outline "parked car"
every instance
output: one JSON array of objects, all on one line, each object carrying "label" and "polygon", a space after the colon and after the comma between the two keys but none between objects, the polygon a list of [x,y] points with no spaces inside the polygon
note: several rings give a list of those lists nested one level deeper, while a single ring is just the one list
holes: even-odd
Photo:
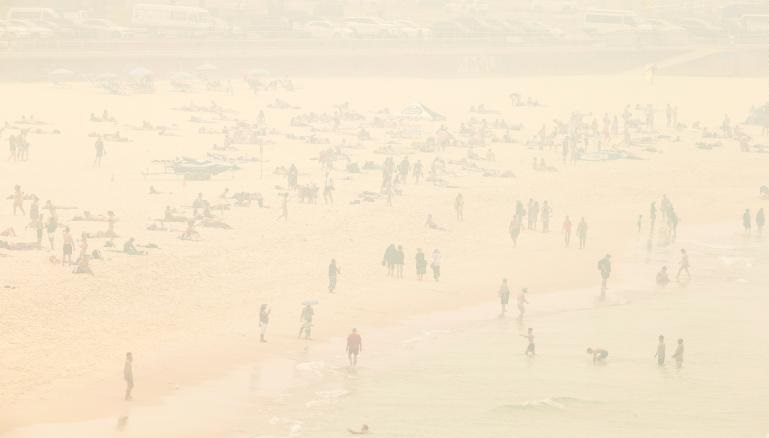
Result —
[{"label": "parked car", "polygon": [[442,21],[440,22],[433,23],[430,29],[433,37],[438,38],[462,38],[469,37],[472,33],[470,30],[461,24],[454,21]]},{"label": "parked car", "polygon": [[127,38],[135,35],[136,31],[130,28],[118,25],[107,19],[93,18],[82,20],[77,26],[78,32],[81,36],[90,37],[101,39],[118,39]]},{"label": "parked car", "polygon": [[357,37],[392,37],[399,36],[397,27],[392,24],[376,18],[370,17],[348,17],[343,20],[343,25],[351,29]]},{"label": "parked car", "polygon": [[50,29],[36,24],[28,20],[12,19],[6,20],[6,26],[16,29],[23,30],[26,36],[30,38],[39,38],[46,39],[54,36],[54,32]]},{"label": "parked car", "polygon": [[696,18],[689,18],[687,19],[681,20],[680,25],[688,31],[690,35],[701,38],[714,39],[724,34],[723,29],[704,20]]},{"label": "parked car", "polygon": [[5,39],[21,39],[28,38],[30,35],[29,31],[26,26],[21,26],[12,23],[7,20],[0,20],[0,31]]},{"label": "parked car", "polygon": [[311,21],[297,27],[297,30],[310,37],[315,38],[348,38],[353,36],[354,32],[349,28],[335,24],[329,21],[319,20]]},{"label": "parked car", "polygon": [[398,20],[393,23],[397,28],[398,34],[405,37],[415,39],[424,39],[429,38],[431,33],[430,29],[419,25],[413,22],[406,20]]}]

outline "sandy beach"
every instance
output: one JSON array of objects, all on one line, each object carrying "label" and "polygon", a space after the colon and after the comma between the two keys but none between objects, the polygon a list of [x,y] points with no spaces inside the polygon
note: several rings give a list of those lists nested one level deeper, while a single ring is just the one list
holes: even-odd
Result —
[{"label": "sandy beach", "polygon": [[[61,237],[57,234],[55,251],[0,251],[0,432],[12,437],[56,435],[56,429],[24,436],[22,427],[124,416],[122,361],[126,351],[134,352],[136,385],[131,410],[158,408],[173,420],[220,402],[218,388],[266,363],[279,371],[284,360],[301,361],[302,354],[322,354],[335,342],[343,354],[343,338],[354,326],[373,339],[395,326],[435,312],[474,308],[490,309],[503,276],[514,291],[527,286],[532,302],[553,294],[599,295],[600,280],[595,262],[609,252],[615,260],[608,295],[615,300],[614,286],[644,282],[630,266],[640,245],[635,218],[644,214],[643,237],[647,231],[649,204],[667,194],[676,207],[681,235],[704,225],[732,226],[739,233],[742,210],[769,206],[758,194],[760,185],[769,183],[769,154],[741,152],[737,141],[723,138],[721,147],[699,149],[700,131],[691,128],[695,122],[717,129],[726,113],[736,124],[746,119],[752,105],[762,105],[766,80],[739,78],[657,77],[652,85],[642,73],[610,76],[450,79],[377,78],[343,79],[293,78],[297,90],[251,93],[242,81],[233,81],[234,92],[174,91],[166,81],[157,82],[154,94],[111,95],[90,84],[1,83],[0,92],[8,103],[0,108],[0,123],[31,115],[59,134],[29,134],[30,160],[24,162],[0,161],[4,195],[11,196],[14,184],[60,206],[59,215],[75,236],[107,229],[104,222],[71,221],[76,214],[116,212],[116,246],[133,236],[140,244],[154,244],[147,255],[130,256],[103,248],[107,239],[91,239],[91,247],[102,249],[103,260],[92,260],[93,276],[72,274],[72,268],[48,262],[51,255],[60,256]],[[655,106],[657,132],[668,136],[632,150],[638,159],[563,163],[559,152],[525,145],[541,128],[578,110],[597,118],[635,104]],[[231,122],[193,123],[190,113],[173,109],[192,103],[230,108],[232,117],[253,120],[264,110],[267,126],[277,132],[266,135],[262,162],[243,162],[238,171],[219,174],[207,181],[187,181],[178,175],[157,175],[157,160],[205,156],[224,136],[200,133],[201,126],[214,129]],[[274,170],[296,164],[300,184],[313,183],[323,190],[324,172],[317,159],[320,152],[345,141],[341,148],[354,163],[381,163],[389,155],[429,164],[437,155],[448,162],[444,186],[409,180],[388,207],[385,199],[352,204],[362,191],[379,192],[382,171],[347,172],[339,162],[331,174],[335,181],[334,203],[301,203],[294,192],[288,198],[288,221],[277,220],[287,177]],[[262,193],[265,208],[231,206],[218,216],[233,229],[199,228],[201,241],[179,240],[185,223],[168,224],[168,231],[148,231],[168,206],[190,206],[197,195],[216,203],[224,190]],[[421,152],[411,142],[433,134],[443,123],[454,133],[471,117],[522,124],[512,143],[492,142],[473,150],[481,156],[491,149],[496,160],[468,159],[467,147],[449,147],[440,152]],[[383,107],[395,113],[416,101],[446,116],[444,121],[414,123],[418,138],[395,139],[390,154],[375,152],[395,137],[368,124]],[[366,119],[314,132],[330,144],[311,144],[284,136],[289,132],[305,135],[310,131],[289,126],[297,114],[330,112],[343,101]],[[551,232],[523,230],[514,249],[507,230],[517,201],[533,198],[552,205]],[[225,437],[213,419],[176,428],[146,430],[132,424],[127,436]],[[428,255],[438,247],[443,257],[441,280],[416,280],[413,255],[419,247]],[[567,214],[575,224],[583,216],[589,225],[586,249],[564,248],[561,227]],[[406,265],[403,279],[388,278],[380,258],[390,243],[405,247]],[[0,212],[0,229],[15,228],[20,243],[35,240],[26,217],[14,216],[10,198]],[[296,339],[302,301],[318,300],[312,342]],[[94,133],[117,132],[131,141],[107,142],[102,166],[94,168]],[[258,309],[264,302],[273,308],[266,344],[259,344]],[[342,268],[335,294],[327,293],[327,265],[333,257]],[[514,91],[537,98],[541,107],[511,107],[508,95]],[[664,109],[667,103],[677,104],[682,129],[666,128]],[[117,123],[89,122],[89,115],[107,109]],[[453,202],[459,192],[464,196],[464,221],[456,221]],[[130,128],[146,122],[170,127],[166,134]],[[234,154],[259,157],[259,146],[242,144]],[[768,142],[757,127],[743,126],[757,144]],[[673,243],[662,256],[671,268],[678,260]],[[510,171],[515,177],[488,176],[466,165],[468,161],[497,175]],[[554,171],[533,170],[531,160],[544,158]],[[363,125],[373,138],[352,148]],[[467,110],[480,103],[493,112],[481,116]],[[279,98],[300,109],[269,108]],[[424,227],[429,213],[445,231]],[[98,422],[91,432],[85,422],[82,436],[98,436]],[[366,352],[379,349],[375,341],[367,341]],[[152,184],[161,194],[148,194]],[[8,132],[0,134],[5,147]]]}]

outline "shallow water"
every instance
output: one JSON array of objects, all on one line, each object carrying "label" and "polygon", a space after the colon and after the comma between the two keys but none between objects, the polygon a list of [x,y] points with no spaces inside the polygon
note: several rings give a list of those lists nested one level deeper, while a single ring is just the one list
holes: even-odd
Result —
[{"label": "shallow water", "polygon": [[[699,230],[669,247],[646,250],[642,241],[614,266],[622,284],[611,284],[607,301],[596,301],[597,290],[576,290],[530,295],[531,306],[523,322],[512,315],[499,319],[497,304],[487,304],[456,312],[428,315],[376,333],[364,333],[365,349],[358,370],[350,371],[342,354],[343,339],[329,345],[313,344],[291,357],[277,358],[197,387],[180,390],[161,405],[134,408],[122,418],[67,425],[43,425],[9,434],[12,438],[58,436],[166,436],[269,437],[347,437],[346,429],[368,424],[376,437],[628,437],[765,437],[769,428],[769,335],[766,312],[769,307],[769,239],[749,238],[715,228]],[[688,248],[694,279],[662,289],[653,286],[654,273],[665,263],[674,275],[679,246]],[[668,364],[660,368],[653,357],[659,333],[667,338]],[[524,356],[526,340],[518,335],[534,327],[538,355],[531,359]],[[591,345],[609,350],[608,362],[595,366],[584,350]],[[680,369],[670,358],[678,337],[685,339],[685,362]]]},{"label": "shallow water", "polygon": [[[377,338],[376,350],[366,351],[358,372],[325,371],[326,379],[312,390],[297,391],[294,401],[279,409],[283,417],[294,419],[294,436],[335,437],[347,428],[367,423],[379,437],[465,437],[469,436],[582,437],[764,437],[769,429],[769,338],[766,311],[769,307],[769,253],[766,243],[728,235],[714,243],[692,239],[664,249],[637,249],[622,265],[625,279],[636,274],[638,290],[613,289],[607,302],[595,301],[595,291],[573,291],[530,297],[532,311],[520,324],[515,317],[494,318],[496,308],[487,306],[468,311],[460,323],[434,323],[419,335],[382,342]],[[654,273],[664,263],[674,272],[679,245],[689,248],[694,280],[660,289],[653,286]],[[667,335],[668,365],[658,368],[654,358],[657,335]],[[523,356],[526,340],[518,336],[534,326],[538,353],[534,359]],[[610,352],[605,365],[593,365],[585,350],[589,346],[601,346]],[[678,337],[685,338],[685,362],[680,369],[670,358]],[[301,398],[309,398],[313,401],[302,405]]]}]

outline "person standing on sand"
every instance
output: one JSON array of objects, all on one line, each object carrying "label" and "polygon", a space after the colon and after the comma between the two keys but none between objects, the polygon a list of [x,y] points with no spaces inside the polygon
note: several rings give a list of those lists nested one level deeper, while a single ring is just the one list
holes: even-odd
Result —
[{"label": "person standing on sand", "polygon": [[348,355],[348,360],[351,367],[356,367],[358,355],[362,352],[362,338],[358,333],[356,328],[353,328],[351,333],[349,336],[348,334],[346,350]]},{"label": "person standing on sand", "polygon": [[681,259],[679,263],[679,269],[676,276],[676,280],[679,280],[681,273],[685,271],[689,280],[691,278],[689,270],[689,260],[688,255],[686,250],[682,248],[681,251]]},{"label": "person standing on sand", "polygon": [[124,399],[127,401],[132,401],[132,391],[134,386],[133,371],[132,367],[133,357],[131,352],[127,352],[125,357],[124,368],[124,379],[126,383],[126,387]]},{"label": "person standing on sand", "polygon": [[570,243],[570,240],[572,228],[572,224],[570,220],[569,216],[566,216],[563,226],[564,238],[565,246],[568,247]]},{"label": "person standing on sand", "polygon": [[94,167],[100,167],[102,159],[105,154],[105,149],[101,134],[95,142],[95,154]]},{"label": "person standing on sand", "polygon": [[684,358],[684,340],[679,338],[677,342],[677,345],[672,357],[676,361],[676,365],[679,369],[682,366]]},{"label": "person standing on sand", "polygon": [[577,228],[577,233],[579,241],[579,249],[584,249],[586,245],[587,225],[584,217],[581,217],[580,221]]},{"label": "person standing on sand", "polygon": [[746,234],[750,235],[751,233],[751,214],[749,209],[746,209],[743,214],[743,221],[742,219],[744,229]]},{"label": "person standing on sand", "polygon": [[341,269],[337,265],[335,259],[332,259],[330,263],[328,268],[329,284],[328,288],[330,293],[334,293],[337,283],[337,275],[341,273]]},{"label": "person standing on sand", "polygon": [[601,294],[601,298],[605,298],[605,295],[607,287],[607,281],[611,274],[611,256],[606,253],[605,257],[600,260],[597,265],[602,277]]},{"label": "person standing on sand", "polygon": [[460,192],[456,197],[455,202],[455,209],[458,221],[463,221],[463,209],[464,203],[463,196]]},{"label": "person standing on sand", "polygon": [[656,220],[656,210],[657,212],[656,206],[656,202],[652,202],[650,206],[650,215],[649,213],[650,221],[650,236],[653,232]]},{"label": "person standing on sand", "polygon": [[421,176],[422,176],[423,168],[423,164],[422,166],[421,160],[417,160],[413,167],[413,171],[414,179],[416,184],[419,184]]},{"label": "person standing on sand", "polygon": [[288,219],[288,209],[287,205],[288,197],[288,193],[285,193],[281,195],[283,198],[281,202],[281,214],[278,218],[278,220],[283,219],[286,223]]},{"label": "person standing on sand", "polygon": [[509,232],[515,248],[517,246],[517,240],[520,234],[521,230],[521,222],[520,218],[516,216],[511,222],[509,226]]},{"label": "person standing on sand", "polygon": [[527,334],[525,335],[519,335],[522,337],[526,338],[528,341],[527,347],[524,354],[531,357],[535,355],[535,346],[534,339],[533,328],[528,328]]},{"label": "person standing on sand", "polygon": [[545,200],[543,204],[541,212],[541,216],[543,231],[545,233],[549,232],[549,221],[552,214],[552,210],[550,206],[546,200]]},{"label": "person standing on sand", "polygon": [[395,266],[396,274],[397,278],[402,279],[403,277],[403,270],[405,262],[405,253],[401,245],[398,245],[396,253],[395,262]]},{"label": "person standing on sand", "polygon": [[417,251],[415,258],[416,270],[418,280],[421,281],[426,273],[427,261],[425,255],[420,247]]},{"label": "person standing on sand", "polygon": [[764,209],[760,208],[756,214],[755,221],[758,235],[761,236],[763,227],[765,224],[765,220]]},{"label": "person standing on sand", "polygon": [[637,230],[640,235],[642,228],[643,215],[639,214],[637,221]]},{"label": "person standing on sand", "polygon": [[271,311],[267,304],[262,304],[260,308],[259,322],[260,334],[260,342],[265,343],[267,342],[265,338],[267,328],[269,324]]},{"label": "person standing on sand", "polygon": [[526,298],[526,295],[528,292],[527,288],[522,288],[520,292],[517,297],[517,306],[519,313],[519,317],[518,315],[519,321],[523,319],[525,312],[525,305],[529,304]]},{"label": "person standing on sand", "polygon": [[305,339],[311,339],[311,332],[312,324],[314,316],[314,310],[310,304],[305,304],[300,317],[302,324],[300,327],[298,338],[302,338],[301,337],[304,332]]},{"label": "person standing on sand", "polygon": [[15,185],[14,189],[13,200],[13,215],[16,216],[17,210],[21,210],[22,216],[26,215],[23,204],[24,202],[24,194],[21,189],[21,185]]},{"label": "person standing on sand", "polygon": [[67,264],[72,264],[72,255],[74,248],[74,241],[71,235],[69,227],[65,227],[63,231],[62,259],[62,265]]},{"label": "person standing on sand", "polygon": [[658,344],[657,349],[655,354],[655,358],[657,359],[658,366],[664,366],[665,362],[666,354],[666,346],[664,340],[664,336],[660,335],[658,338]]},{"label": "person standing on sand", "polygon": [[509,300],[510,295],[510,291],[507,282],[507,278],[503,279],[503,280],[498,293],[500,300],[501,310],[500,317],[502,317],[506,314],[506,310]]},{"label": "person standing on sand", "polygon": [[434,280],[439,282],[441,273],[441,255],[439,250],[435,249],[432,254],[432,258],[431,267],[433,272]]}]

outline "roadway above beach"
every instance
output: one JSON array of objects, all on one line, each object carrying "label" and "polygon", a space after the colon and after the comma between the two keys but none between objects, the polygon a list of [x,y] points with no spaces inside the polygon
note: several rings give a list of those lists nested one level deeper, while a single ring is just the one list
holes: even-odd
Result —
[{"label": "roadway above beach", "polygon": [[106,72],[120,74],[139,66],[152,70],[159,79],[174,72],[193,69],[201,63],[214,63],[218,72],[207,72],[220,78],[237,77],[257,67],[274,76],[436,76],[445,77],[610,74],[642,72],[654,64],[660,74],[687,75],[706,72],[708,76],[762,77],[767,75],[764,44],[750,42],[716,45],[635,45],[631,44],[601,45],[572,44],[552,45],[527,45],[491,44],[487,41],[465,40],[445,40],[406,44],[384,40],[354,40],[330,43],[319,40],[252,40],[161,41],[152,43],[132,41],[65,41],[37,46],[9,47],[0,51],[0,61],[5,67],[0,72],[0,80],[47,80],[49,72],[58,68],[72,70],[83,81]]}]

